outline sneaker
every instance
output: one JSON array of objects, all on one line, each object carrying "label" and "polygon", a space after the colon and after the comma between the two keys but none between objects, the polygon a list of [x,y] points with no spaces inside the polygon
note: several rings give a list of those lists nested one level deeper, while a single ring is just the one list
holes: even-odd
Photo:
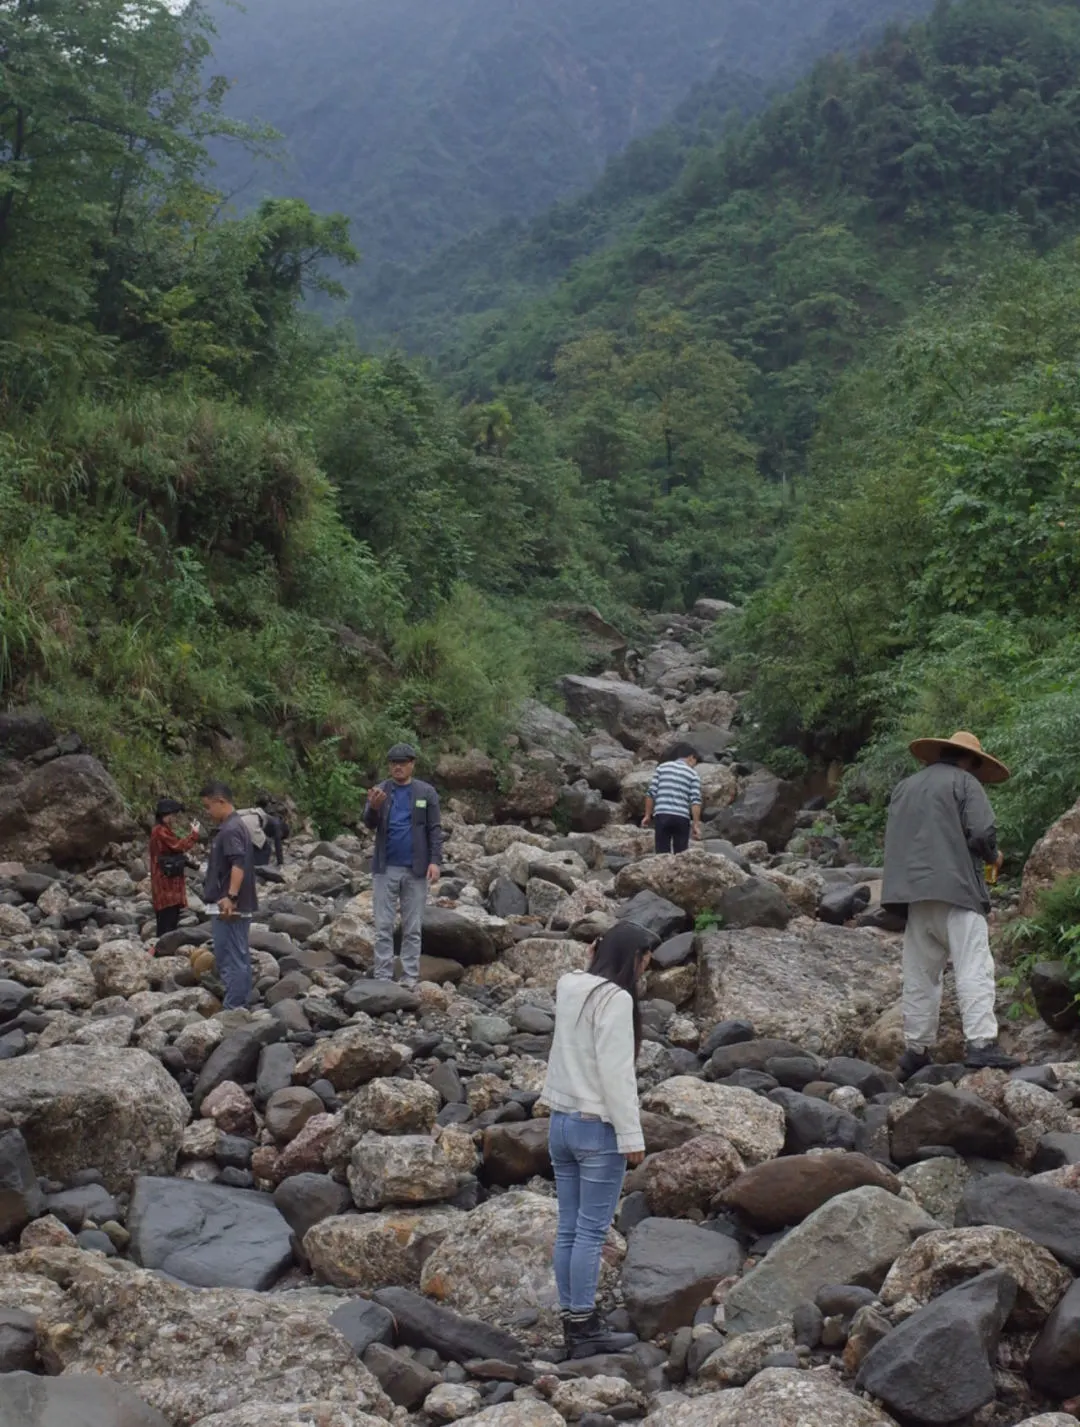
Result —
[{"label": "sneaker", "polygon": [[968,1042],[964,1064],[971,1069],[991,1068],[1005,1070],[1013,1070],[1019,1068],[1022,1062],[1002,1051],[996,1041],[981,1046]]},{"label": "sneaker", "polygon": [[403,978],[400,984],[405,990],[414,991],[418,989],[421,983],[419,978]]},{"label": "sneaker", "polygon": [[601,1322],[599,1314],[595,1309],[591,1313],[577,1314],[566,1312],[562,1314],[565,1348],[570,1359],[575,1360],[602,1355],[626,1352],[636,1346],[639,1340],[634,1334],[609,1331]]},{"label": "sneaker", "polygon": [[896,1071],[897,1077],[900,1081],[906,1081],[918,1071],[930,1065],[932,1059],[927,1051],[908,1048],[901,1057]]}]

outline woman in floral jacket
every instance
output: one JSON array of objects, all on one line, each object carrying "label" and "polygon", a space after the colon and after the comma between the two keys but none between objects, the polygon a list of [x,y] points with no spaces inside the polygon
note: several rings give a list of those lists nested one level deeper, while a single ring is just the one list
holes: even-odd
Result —
[{"label": "woman in floral jacket", "polygon": [[158,938],[177,928],[181,911],[188,905],[183,863],[184,856],[198,841],[200,826],[197,821],[192,821],[190,833],[180,838],[175,831],[176,817],[184,811],[182,805],[174,799],[166,798],[159,801],[155,810],[156,821],[150,836],[150,860],[152,901],[156,916]]}]

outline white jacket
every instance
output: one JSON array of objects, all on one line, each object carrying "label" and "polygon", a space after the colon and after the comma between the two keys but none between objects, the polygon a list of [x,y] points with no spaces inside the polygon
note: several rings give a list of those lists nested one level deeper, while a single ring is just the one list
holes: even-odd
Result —
[{"label": "white jacket", "polygon": [[556,988],[556,1023],[542,1100],[552,1111],[594,1115],[614,1126],[618,1148],[624,1154],[644,1150],[637,1092],[631,994],[604,979],[583,971],[574,971],[561,977]]}]

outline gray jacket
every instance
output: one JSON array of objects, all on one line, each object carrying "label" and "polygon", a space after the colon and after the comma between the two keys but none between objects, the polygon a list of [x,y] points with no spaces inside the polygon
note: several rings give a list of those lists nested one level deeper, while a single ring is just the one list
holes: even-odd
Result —
[{"label": "gray jacket", "polygon": [[[435,788],[427,783],[414,779],[410,784],[412,813],[413,873],[417,878],[425,876],[430,865],[441,866],[443,854],[443,836],[439,799]],[[386,857],[391,797],[376,812],[367,801],[363,813],[363,823],[377,833],[372,863],[373,874],[385,873],[387,869]],[[391,778],[378,785],[391,796],[395,784]]]},{"label": "gray jacket", "polygon": [[996,819],[984,788],[974,775],[943,762],[928,766],[899,784],[890,801],[886,834],[882,902],[888,909],[903,912],[911,902],[933,900],[984,913],[991,908],[982,865],[997,859]]}]

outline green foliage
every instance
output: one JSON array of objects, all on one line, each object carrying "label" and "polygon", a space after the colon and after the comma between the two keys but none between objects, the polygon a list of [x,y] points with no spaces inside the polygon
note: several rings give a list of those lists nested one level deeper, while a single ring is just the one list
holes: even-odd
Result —
[{"label": "green foliage", "polygon": [[811,488],[787,541],[786,559],[769,588],[752,602],[738,638],[757,672],[751,710],[766,743],[795,743],[826,757],[851,755],[872,738],[846,782],[840,808],[864,844],[881,831],[889,791],[912,767],[907,742],[925,734],[969,727],[1013,767],[1015,778],[994,794],[1006,850],[1019,857],[1080,791],[1080,693],[1076,671],[1076,551],[1080,522],[1074,457],[1079,382],[1076,287],[1080,253],[1070,244],[1046,259],[987,251],[988,269],[980,279],[937,295],[869,367],[853,374],[842,387],[816,441]]},{"label": "green foliage", "polygon": [[714,911],[706,909],[699,913],[695,919],[694,931],[700,934],[721,929],[723,925],[723,917]]},{"label": "green foliage", "polygon": [[[1010,966],[1002,985],[1023,995],[1033,968],[1041,961],[1061,961],[1066,966],[1072,988],[1080,997],[1080,876],[1071,876],[1060,879],[1038,895],[1033,915],[1012,921],[1005,930],[1004,939],[1009,955]],[[1022,1008],[1022,1001],[1013,1005],[1017,1014]]]}]

